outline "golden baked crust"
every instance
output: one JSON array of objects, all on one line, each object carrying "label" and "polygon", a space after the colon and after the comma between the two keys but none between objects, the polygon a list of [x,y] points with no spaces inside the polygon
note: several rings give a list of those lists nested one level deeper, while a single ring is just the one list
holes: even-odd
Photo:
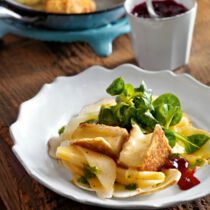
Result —
[{"label": "golden baked crust", "polygon": [[92,12],[96,10],[96,6],[93,0],[46,0],[46,12],[59,13],[73,14],[84,13]]},{"label": "golden baked crust", "polygon": [[86,138],[75,140],[72,143],[72,145],[75,145],[83,147],[91,150],[97,152],[108,155],[109,156],[113,158],[116,158],[116,156],[113,151],[111,146],[104,138],[100,137],[95,137],[97,138]]},{"label": "golden baked crust", "polygon": [[[128,133],[126,129],[124,128],[109,126],[101,124],[85,123],[83,123],[79,125],[73,133],[72,136],[71,140],[74,140],[89,139],[89,147],[90,145],[90,140],[92,137],[92,143],[93,145],[94,144],[94,138],[100,137],[102,138],[109,143],[110,146],[113,154],[116,156],[118,156],[124,142],[127,141],[128,137]],[[99,140],[98,138],[97,142]],[[85,143],[84,140],[83,143]],[[93,148],[93,146],[92,144],[92,148]]]},{"label": "golden baked crust", "polygon": [[148,171],[156,171],[160,169],[165,163],[166,159],[167,159],[169,154],[170,154],[171,148],[168,143],[168,141],[165,136],[164,132],[159,125],[156,125],[153,135],[151,144],[145,156],[144,163],[142,167],[140,167],[141,170]]}]

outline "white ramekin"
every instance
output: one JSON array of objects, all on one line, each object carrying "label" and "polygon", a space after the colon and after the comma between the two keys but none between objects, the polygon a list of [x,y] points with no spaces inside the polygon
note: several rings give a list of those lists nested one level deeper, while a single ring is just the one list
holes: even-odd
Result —
[{"label": "white ramekin", "polygon": [[191,45],[196,14],[197,8],[197,3],[193,0],[175,0],[179,3],[182,3],[189,10],[186,12],[172,17],[164,18],[159,18],[155,19],[149,18],[142,18],[134,16],[131,12],[135,6],[139,4],[144,2],[146,0],[126,0],[124,5],[131,27],[132,40],[132,44],[136,59],[140,67],[151,70],[157,70],[168,69],[173,70],[184,65],[188,63],[189,59]]}]

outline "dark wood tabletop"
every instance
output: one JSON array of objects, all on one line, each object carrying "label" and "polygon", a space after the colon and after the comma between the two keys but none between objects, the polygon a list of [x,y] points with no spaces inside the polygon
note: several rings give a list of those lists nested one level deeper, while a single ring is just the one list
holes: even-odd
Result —
[{"label": "dark wood tabletop", "polygon": [[[51,191],[40,184],[29,176],[12,152],[11,148],[13,143],[8,131],[10,125],[16,120],[20,104],[34,96],[39,91],[43,84],[52,82],[58,76],[71,76],[83,71],[87,68],[93,65],[101,65],[109,68],[113,68],[121,64],[126,63],[136,64],[130,42],[130,35],[124,35],[116,39],[113,44],[113,53],[108,57],[98,57],[87,43],[52,43],[23,38],[13,35],[6,35],[0,43],[0,199],[0,210],[5,208],[10,210],[29,209],[78,209],[86,210],[91,209],[101,209],[98,207],[87,206],[65,198]],[[209,86],[210,84],[210,0],[198,0],[198,10],[190,60],[189,64],[175,71],[177,73],[181,73],[185,72],[190,74],[198,80]],[[210,210],[210,195],[203,198],[188,202],[168,209],[173,210],[179,209],[202,210]]]}]

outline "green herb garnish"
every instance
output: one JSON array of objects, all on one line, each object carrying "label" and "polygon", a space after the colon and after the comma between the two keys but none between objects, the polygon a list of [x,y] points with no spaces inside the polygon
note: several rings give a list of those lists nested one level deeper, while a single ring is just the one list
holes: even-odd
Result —
[{"label": "green herb garnish", "polygon": [[62,126],[58,131],[59,136],[60,135],[64,132],[65,128],[65,126]]},{"label": "green herb garnish", "polygon": [[170,155],[169,153],[168,159],[182,158],[183,156],[179,153],[171,153]]},{"label": "green herb garnish", "polygon": [[195,168],[193,167],[202,167],[205,163],[205,159],[199,158],[195,160],[189,160],[188,158],[188,160],[190,164],[189,169],[192,170]]},{"label": "green herb garnish", "polygon": [[100,169],[97,168],[99,167],[94,166],[92,167],[87,164],[84,164],[83,170],[84,172],[84,177],[87,179],[95,178],[96,176],[96,174],[100,173]]},{"label": "green herb garnish", "polygon": [[133,183],[135,184],[130,184],[125,186],[125,189],[128,190],[136,190],[138,186],[136,185],[138,184]]},{"label": "green herb garnish", "polygon": [[90,186],[89,185],[89,184],[87,180],[84,176],[83,176],[79,178],[78,177],[77,182],[82,184]]}]

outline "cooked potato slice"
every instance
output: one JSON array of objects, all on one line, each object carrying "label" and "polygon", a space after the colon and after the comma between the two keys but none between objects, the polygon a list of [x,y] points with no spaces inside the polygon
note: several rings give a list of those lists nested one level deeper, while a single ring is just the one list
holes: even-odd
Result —
[{"label": "cooked potato slice", "polygon": [[193,153],[193,155],[197,156],[201,156],[200,157],[208,160],[209,158],[210,160],[210,141],[207,141],[199,150]]},{"label": "cooked potato slice", "polygon": [[118,162],[121,165],[127,167],[133,167],[143,171],[156,171],[163,166],[171,150],[170,145],[169,147],[168,142],[164,134],[164,132],[159,125],[156,125],[153,134],[144,135],[141,131],[138,125],[134,125],[130,133],[130,135],[129,139],[123,146]]},{"label": "cooked potato slice", "polygon": [[72,118],[72,119],[65,128],[64,132],[61,136],[61,139],[62,141],[67,140],[71,140],[71,137],[73,132],[79,125],[79,124],[88,120],[94,119],[97,120],[101,105],[104,104],[108,106],[115,105],[116,103],[114,99],[112,98],[105,98],[93,104],[88,105],[84,107],[76,117]]},{"label": "cooked potato slice", "polygon": [[95,11],[96,7],[94,1],[90,0],[46,0],[46,10],[47,12],[60,13],[74,14],[77,13],[86,13]]},{"label": "cooked potato slice", "polygon": [[164,171],[165,175],[165,180],[161,183],[156,186],[150,187],[143,189],[139,188],[132,190],[127,190],[125,189],[125,185],[122,185],[116,184],[114,190],[113,197],[117,197],[122,198],[131,197],[137,195],[151,194],[169,187],[173,185],[177,184],[181,176],[181,173],[176,169],[168,169]]},{"label": "cooked potato slice", "polygon": [[[79,125],[73,133],[72,136],[72,140],[78,140],[86,138],[94,138],[101,137],[108,142],[111,147],[112,151],[112,153],[118,156],[124,142],[127,141],[128,135],[128,134],[127,130],[123,128],[110,126],[104,125],[95,124],[91,123],[83,123]],[[104,151],[99,151],[102,152]]]},{"label": "cooked potato slice", "polygon": [[196,134],[205,134],[210,136],[210,133],[206,131],[199,129],[198,129],[194,127],[189,125],[190,126],[178,127],[177,127],[175,131],[185,136],[188,136]]},{"label": "cooked potato slice", "polygon": [[174,169],[168,169],[164,171],[164,172],[166,176],[165,181],[158,185],[158,186],[151,188],[146,189],[142,189],[142,191],[138,194],[140,195],[147,194],[151,194],[158,191],[162,190],[171,186],[177,184],[181,176],[181,172],[178,171],[180,170]]},{"label": "cooked potato slice", "polygon": [[165,177],[164,173],[160,172],[146,171],[138,171],[135,169],[125,169],[117,167],[117,174],[116,181],[121,184],[126,185],[134,184],[134,183],[138,185],[138,188],[143,188],[155,186],[158,184],[163,182],[165,178]]}]

